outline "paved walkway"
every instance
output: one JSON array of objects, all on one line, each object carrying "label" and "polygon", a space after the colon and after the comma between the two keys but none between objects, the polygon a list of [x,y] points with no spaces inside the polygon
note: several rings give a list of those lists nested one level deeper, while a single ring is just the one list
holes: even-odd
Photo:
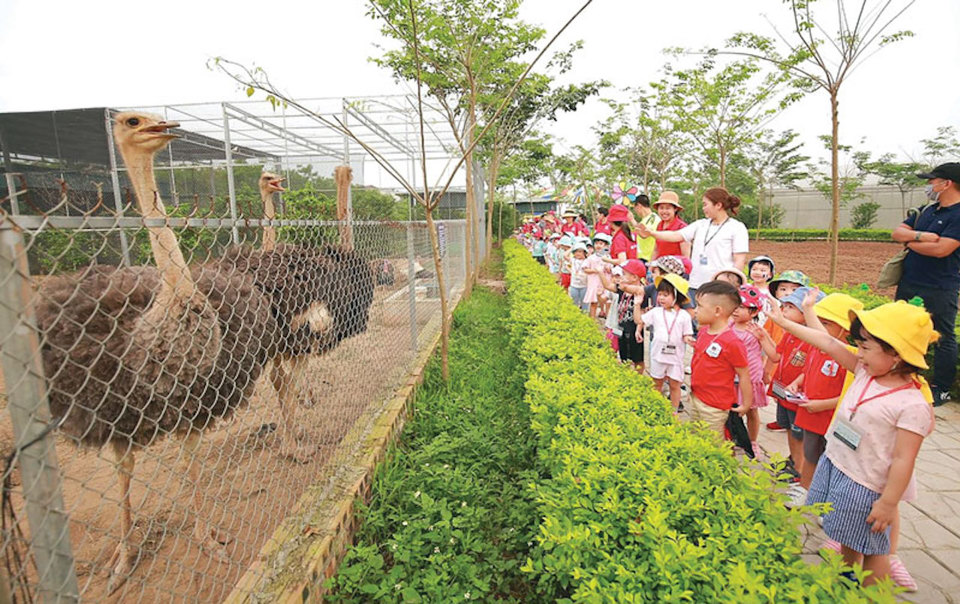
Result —
[{"label": "paved walkway", "polygon": [[[960,603],[960,403],[950,403],[935,409],[936,431],[924,441],[916,465],[919,496],[917,501],[901,505],[901,534],[898,554],[917,582],[920,590],[916,593],[903,595],[906,600],[927,603]],[[762,426],[759,441],[762,448],[769,453],[788,455],[785,432],[772,432]],[[804,546],[805,558],[812,562],[820,560],[817,552],[825,537],[819,527],[811,526]],[[769,405],[760,411],[763,425],[774,420],[775,406]]]}]

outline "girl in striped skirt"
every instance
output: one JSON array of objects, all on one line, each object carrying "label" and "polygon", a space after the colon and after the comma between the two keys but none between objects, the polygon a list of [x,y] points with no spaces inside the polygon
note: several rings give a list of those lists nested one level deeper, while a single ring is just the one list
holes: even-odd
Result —
[{"label": "girl in striped skirt", "polygon": [[854,380],[837,407],[834,422],[828,430],[825,452],[818,462],[806,503],[830,503],[832,508],[822,519],[825,534],[841,544],[841,552],[847,564],[861,563],[864,569],[871,572],[864,582],[869,585],[890,575],[890,527],[896,520],[898,503],[916,498],[914,464],[923,439],[933,431],[934,415],[926,399],[926,384],[917,372],[928,367],[924,358],[928,346],[938,338],[929,314],[921,307],[898,301],[868,311],[854,310],[850,312],[852,337],[859,345],[855,354],[829,334],[786,320],[778,309],[772,308],[769,317],[788,332],[818,348],[854,375]]}]

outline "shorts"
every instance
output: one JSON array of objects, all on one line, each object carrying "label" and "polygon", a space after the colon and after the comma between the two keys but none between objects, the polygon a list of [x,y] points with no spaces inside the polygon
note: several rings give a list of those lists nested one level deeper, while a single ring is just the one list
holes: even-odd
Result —
[{"label": "shorts", "polygon": [[813,464],[817,464],[825,449],[826,444],[826,440],[825,436],[805,429],[803,431],[803,453],[805,461]]},{"label": "shorts", "polygon": [[657,380],[667,378],[679,382],[683,382],[684,376],[684,370],[682,365],[672,364],[666,364],[658,362],[655,358],[651,357],[648,366],[649,376]]},{"label": "shorts", "polygon": [[723,435],[724,429],[729,416],[729,410],[725,410],[713,407],[706,404],[701,401],[691,391],[690,396],[690,408],[688,412],[692,421],[697,421],[704,422],[710,430]]},{"label": "shorts", "polygon": [[621,361],[628,361],[640,364],[644,363],[644,349],[643,342],[636,342],[636,324],[631,321],[621,325],[622,329],[622,334],[618,337],[619,347],[618,351]]},{"label": "shorts", "polygon": [[545,258],[542,256],[534,256],[535,260],[541,264],[544,265],[546,264]]},{"label": "shorts", "polygon": [[823,516],[823,530],[831,538],[861,554],[868,555],[887,555],[890,551],[890,527],[881,532],[873,532],[871,526],[866,521],[876,500],[882,495],[859,484],[833,465],[829,457],[824,455],[820,458],[808,493],[807,504],[828,503],[832,504],[832,510]]},{"label": "shorts", "polygon": [[567,289],[576,307],[585,310],[583,301],[586,293],[586,287],[576,287],[572,286]]},{"label": "shorts", "polygon": [[803,430],[795,425],[796,411],[788,409],[778,402],[777,407],[776,421],[779,426],[789,432],[790,436],[796,440],[803,440]]}]

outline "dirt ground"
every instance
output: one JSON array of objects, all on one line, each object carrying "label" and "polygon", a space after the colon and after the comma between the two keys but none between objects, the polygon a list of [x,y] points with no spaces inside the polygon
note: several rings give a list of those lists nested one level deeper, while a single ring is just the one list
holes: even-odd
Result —
[{"label": "dirt ground", "polygon": [[[410,345],[409,306],[405,293],[389,298],[406,286],[377,288],[367,332],[346,341],[328,355],[311,359],[307,380],[310,392],[297,412],[299,425],[305,433],[305,442],[316,443],[316,457],[304,465],[279,456],[279,434],[269,426],[280,422],[277,396],[263,373],[251,403],[204,435],[199,456],[205,461],[199,485],[184,480],[182,441],[167,439],[138,454],[132,484],[135,541],[141,545],[137,566],[125,584],[108,599],[105,593],[110,558],[120,536],[117,478],[111,452],[79,449],[64,436],[55,437],[65,500],[70,519],[70,534],[83,601],[218,601],[225,597],[308,486],[330,473],[344,454],[337,445],[368,406],[382,403],[391,395],[415,358]],[[224,562],[209,555],[192,539],[194,519],[198,516],[231,537]],[[431,301],[416,304],[420,346],[430,339],[423,329],[430,317],[439,312],[439,305]],[[1,409],[0,442],[5,456],[14,441],[8,415]],[[12,497],[24,530],[29,534],[20,491],[16,488]],[[200,509],[194,510],[194,492],[203,494]],[[19,475],[13,475],[14,484],[19,487]]]},{"label": "dirt ground", "polygon": [[[789,242],[759,241],[751,240],[749,257],[764,254],[769,256],[775,261],[777,272],[789,269],[798,269],[803,271],[818,283],[829,283],[830,249],[828,241]],[[839,244],[840,255],[837,284],[858,285],[866,282],[871,288],[875,289],[877,276],[886,261],[900,250],[900,244],[876,242],[841,242]],[[880,293],[893,297],[893,288],[886,290],[876,290]]]}]

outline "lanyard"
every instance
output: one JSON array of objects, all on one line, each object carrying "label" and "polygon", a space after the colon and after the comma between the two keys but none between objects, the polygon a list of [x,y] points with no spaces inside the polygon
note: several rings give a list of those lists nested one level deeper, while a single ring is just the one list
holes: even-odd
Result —
[{"label": "lanyard", "polygon": [[[680,311],[678,310],[673,312],[675,312],[673,320],[671,324],[667,326],[667,342],[669,343],[673,328],[674,328],[679,316]],[[664,321],[666,325],[666,316],[664,316]],[[664,315],[665,315],[667,309],[664,309]]]},{"label": "lanyard", "polygon": [[729,219],[729,217],[719,225],[717,229],[711,237],[710,234],[710,228],[712,224],[712,221],[707,224],[706,233],[704,245],[704,250],[719,233],[723,227]]},{"label": "lanyard", "polygon": [[865,397],[866,393],[875,381],[875,377],[871,377],[859,397],[850,415],[850,420],[852,422],[860,406],[868,402],[902,391],[912,388],[918,387],[916,383],[912,382],[905,384],[895,388],[889,389],[869,397]]}]

